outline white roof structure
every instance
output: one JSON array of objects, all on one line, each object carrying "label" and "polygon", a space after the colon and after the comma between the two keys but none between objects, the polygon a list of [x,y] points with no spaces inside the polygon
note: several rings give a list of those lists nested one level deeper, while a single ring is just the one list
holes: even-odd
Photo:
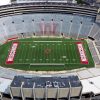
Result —
[{"label": "white roof structure", "polygon": [[11,0],[0,0],[0,5],[4,5],[11,4]]},{"label": "white roof structure", "polygon": [[96,0],[96,3],[100,3],[100,0]]},{"label": "white roof structure", "polygon": [[0,92],[5,93],[7,92],[7,90],[10,85],[12,81],[13,80],[2,78],[0,78]]},{"label": "white roof structure", "polygon": [[100,76],[96,77],[87,79],[81,80],[83,87],[82,94],[84,94],[88,93],[93,92],[95,95],[100,94]]},{"label": "white roof structure", "polygon": [[77,1],[75,0],[11,0],[12,3],[25,3],[38,2],[58,2],[71,3],[77,3]]}]

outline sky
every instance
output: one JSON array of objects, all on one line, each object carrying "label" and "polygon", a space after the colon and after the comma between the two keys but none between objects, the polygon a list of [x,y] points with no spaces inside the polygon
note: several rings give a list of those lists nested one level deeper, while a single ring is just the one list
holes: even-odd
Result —
[{"label": "sky", "polygon": [[0,0],[0,5],[5,5],[10,3],[10,0]]}]

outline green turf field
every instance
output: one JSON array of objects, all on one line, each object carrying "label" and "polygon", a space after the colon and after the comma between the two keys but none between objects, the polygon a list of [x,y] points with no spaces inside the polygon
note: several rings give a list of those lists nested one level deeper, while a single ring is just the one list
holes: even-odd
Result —
[{"label": "green turf field", "polygon": [[[15,40],[20,43],[17,49],[16,55],[14,59],[14,63],[11,65],[4,64],[8,56],[9,51],[11,47],[11,44],[16,41],[13,41],[8,43],[1,46],[0,47],[0,63],[2,66],[11,67],[16,69],[29,70],[37,70],[35,71],[42,70],[50,71],[53,70],[69,70],[78,68],[87,67],[93,67],[94,65],[94,63],[90,52],[87,44],[85,40],[76,40],[72,39],[56,38],[29,38],[31,39],[27,39]],[[81,64],[80,60],[79,51],[78,53],[76,42],[83,42],[84,50],[86,51],[86,55],[89,61],[89,64],[85,65],[86,64]]]}]

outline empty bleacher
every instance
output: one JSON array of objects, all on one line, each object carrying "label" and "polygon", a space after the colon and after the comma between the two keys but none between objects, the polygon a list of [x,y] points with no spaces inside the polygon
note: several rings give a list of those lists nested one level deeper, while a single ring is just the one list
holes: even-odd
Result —
[{"label": "empty bleacher", "polygon": [[96,49],[97,49],[93,42],[91,41],[88,43],[89,47],[90,50],[94,61],[96,65],[99,65],[100,63],[100,59],[98,53]]},{"label": "empty bleacher", "polygon": [[99,60],[98,55],[94,55],[96,56],[93,56],[93,61],[94,59],[95,64],[99,65],[100,63],[100,58]]},{"label": "empty bleacher", "polygon": [[100,39],[99,41],[95,41],[95,45],[98,51],[98,56],[100,56]]},{"label": "empty bleacher", "polygon": [[96,40],[100,40],[100,28],[94,37]]},{"label": "empty bleacher", "polygon": [[[95,18],[91,17],[86,17],[77,15],[65,14],[55,14],[47,13],[49,14],[43,13],[45,14],[41,13],[37,13],[35,14],[27,14],[12,16],[1,18],[0,19],[0,28],[1,40],[4,40],[10,38],[18,36],[19,38],[22,32],[26,37],[28,36],[32,36],[34,32],[36,36],[43,36],[44,34],[47,35],[46,33],[50,33],[49,35],[52,34],[50,35],[60,36],[62,32],[65,36],[69,37],[67,36],[74,38],[87,38],[90,31],[92,27],[93,22],[94,23],[93,19]],[[43,25],[47,27],[47,30],[43,31]],[[52,30],[48,30],[52,27],[54,28]]]},{"label": "empty bleacher", "polygon": [[[88,36],[88,35],[97,39],[98,39],[99,25],[95,23],[96,16],[97,14],[97,9],[99,8],[93,7],[88,6],[90,7],[76,5],[64,3],[58,2],[60,3],[54,2],[56,3],[48,2],[35,2],[31,3],[23,3],[0,6],[0,39],[1,45],[6,40],[9,38],[16,37],[16,36],[20,38],[24,36],[27,37],[32,36],[34,32],[36,36],[50,35],[60,36],[62,32],[64,35],[65,36],[75,38],[87,38]],[[47,30],[51,28],[49,27],[53,27],[52,30],[52,31],[43,32],[43,23],[46,27],[47,25]],[[25,35],[21,36],[21,34],[22,33]],[[44,34],[46,33],[50,33],[52,34]],[[56,33],[53,34],[53,31],[54,32]],[[96,34],[98,35],[95,35]]]},{"label": "empty bleacher", "polygon": [[100,27],[98,24],[94,23],[92,27],[91,26],[92,30],[91,28],[91,33],[89,35],[90,37],[94,37],[94,35],[96,35]]},{"label": "empty bleacher", "polygon": [[100,41],[97,41],[95,42],[96,46],[100,46]]}]

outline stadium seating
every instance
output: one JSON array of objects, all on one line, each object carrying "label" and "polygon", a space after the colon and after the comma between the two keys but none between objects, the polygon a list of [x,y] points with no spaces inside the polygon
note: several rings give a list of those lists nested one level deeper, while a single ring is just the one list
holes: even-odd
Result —
[{"label": "stadium seating", "polygon": [[100,39],[99,41],[95,41],[95,45],[98,51],[98,55],[100,56]]},{"label": "stadium seating", "polygon": [[93,61],[94,59],[95,64],[99,65],[100,64],[100,60],[97,55],[95,56],[93,56]]},{"label": "stadium seating", "polygon": [[100,46],[100,41],[97,41],[94,43],[98,46]]},{"label": "stadium seating", "polygon": [[100,54],[100,46],[98,47],[97,48]]},{"label": "stadium seating", "polygon": [[[56,35],[60,36],[62,32],[65,36],[67,36],[75,38],[87,38],[87,37],[89,33],[92,35],[89,35],[93,37],[96,32],[95,30],[99,29],[99,26],[92,23],[94,23],[94,18],[90,17],[82,16],[67,14],[61,15],[63,14],[27,14],[25,15],[19,15],[6,17],[0,18],[0,31],[1,29],[0,34],[1,34],[0,38],[1,42],[7,40],[5,39],[11,38],[16,36],[20,37],[20,33],[24,33],[24,36],[32,36],[34,32],[35,34],[35,35],[39,36],[48,35],[48,34],[45,33],[50,33],[49,36],[50,34],[52,35]],[[47,26],[47,30],[46,27],[43,33],[43,24],[45,28],[45,26]],[[91,34],[90,31],[92,27],[93,25],[93,31],[91,31]],[[53,34],[53,30],[56,33],[54,34]],[[53,27],[52,29],[50,28]]]},{"label": "stadium seating", "polygon": [[100,26],[98,24],[94,23],[91,29],[91,33],[88,35],[98,40],[100,38],[96,36],[98,34]]},{"label": "stadium seating", "polygon": [[96,46],[94,46],[93,42],[89,42],[89,44],[88,42],[89,48],[91,52],[93,59],[96,65],[97,63],[97,65],[100,64],[100,60],[98,56],[98,54],[96,50]]},{"label": "stadium seating", "polygon": [[91,47],[93,48],[90,48],[91,53],[95,56],[96,54],[97,56],[97,53],[95,49],[96,48]]}]

